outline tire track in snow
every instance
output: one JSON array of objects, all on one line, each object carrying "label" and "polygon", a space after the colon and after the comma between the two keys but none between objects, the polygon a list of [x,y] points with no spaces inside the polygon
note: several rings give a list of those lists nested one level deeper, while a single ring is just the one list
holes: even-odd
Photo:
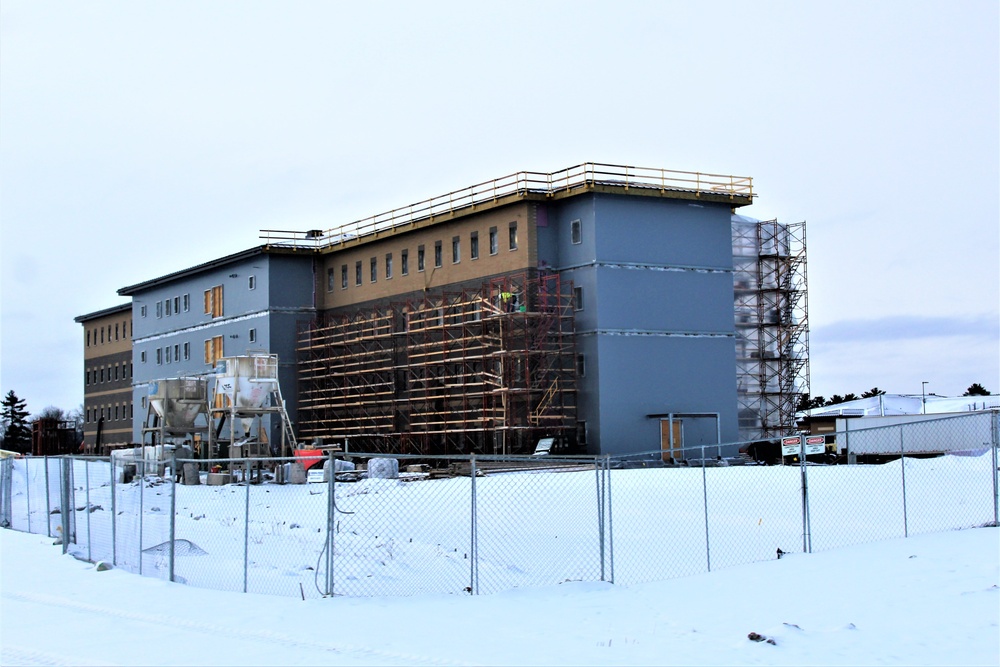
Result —
[{"label": "tire track in snow", "polygon": [[[46,594],[2,592],[0,596],[7,599],[56,607],[125,620],[130,620],[168,627],[176,627],[210,635],[214,638],[224,637],[242,640],[256,641],[291,648],[299,648],[325,651],[370,658],[380,661],[392,660],[410,664],[431,665],[445,667],[470,665],[475,663],[466,663],[413,654],[393,652],[346,644],[335,644],[318,641],[300,639],[283,633],[267,630],[255,630],[208,624],[179,617],[133,612],[86,603]],[[8,646],[4,646],[4,658],[0,664],[53,665],[71,665],[82,664],[69,658],[66,662],[46,662],[48,655],[38,651],[23,651],[25,662],[18,662],[16,658],[11,662],[6,659]],[[30,661],[36,653],[40,662]],[[53,654],[51,660],[61,658]]]},{"label": "tire track in snow", "polygon": [[50,667],[76,666],[85,667],[114,667],[117,663],[107,662],[94,662],[82,660],[78,657],[74,657],[56,654],[5,643],[0,650],[0,664],[7,666],[20,666],[33,667],[37,666]]}]

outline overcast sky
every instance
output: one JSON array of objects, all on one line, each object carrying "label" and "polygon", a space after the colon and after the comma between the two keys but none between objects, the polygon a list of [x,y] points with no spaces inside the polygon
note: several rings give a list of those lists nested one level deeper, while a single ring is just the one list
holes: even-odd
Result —
[{"label": "overcast sky", "polygon": [[1,390],[15,390],[35,413],[50,404],[69,409],[83,403],[82,328],[73,317],[125,302],[116,289],[259,244],[257,230],[327,228],[519,170],[548,171],[591,161],[752,176],[759,197],[744,215],[807,223],[812,394],[831,395],[879,387],[893,393],[931,392],[959,396],[973,381],[1000,392],[1000,296],[998,3],[994,0],[914,2],[452,2],[57,2],[4,0],[0,7],[0,222],[2,226]]}]

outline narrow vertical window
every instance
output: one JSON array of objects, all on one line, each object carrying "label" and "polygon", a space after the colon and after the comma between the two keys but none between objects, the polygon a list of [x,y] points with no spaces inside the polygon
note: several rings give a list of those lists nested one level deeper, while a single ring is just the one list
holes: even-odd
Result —
[{"label": "narrow vertical window", "polygon": [[375,283],[377,280],[377,258],[373,257],[370,260],[370,282]]},{"label": "narrow vertical window", "polygon": [[140,308],[140,316],[144,318],[147,317],[147,306],[145,305],[141,305]]},{"label": "narrow vertical window", "polygon": [[341,266],[341,289],[347,289],[348,285],[348,266],[345,264]]},{"label": "narrow vertical window", "polygon": [[183,294],[183,308],[184,312],[188,312],[190,309],[190,294]]},{"label": "narrow vertical window", "polygon": [[165,314],[168,317],[172,315],[171,300],[168,298],[164,300]]},{"label": "narrow vertical window", "polygon": [[162,318],[162,302],[158,301],[156,303],[156,309],[155,307],[156,312],[155,316],[158,318]]},{"label": "narrow vertical window", "polygon": [[90,330],[86,330],[86,346],[89,347],[91,339]]},{"label": "narrow vertical window", "polygon": [[257,339],[256,334],[256,329],[252,327],[249,331],[249,339],[250,343],[255,343]]},{"label": "narrow vertical window", "polygon": [[355,282],[356,286],[362,285],[362,264],[359,259],[355,264]]},{"label": "narrow vertical window", "polygon": [[586,369],[585,364],[585,358],[583,354],[578,354],[576,360],[577,375],[584,378]]},{"label": "narrow vertical window", "polygon": [[456,236],[452,238],[452,263],[460,263],[460,236]]},{"label": "narrow vertical window", "polygon": [[[156,352],[156,364],[161,366],[162,362],[162,349],[157,347]],[[103,375],[103,370],[102,373]]]},{"label": "narrow vertical window", "polygon": [[509,224],[509,249],[513,251],[518,248],[517,228],[517,222],[515,221],[510,223]]},{"label": "narrow vertical window", "polygon": [[142,363],[146,363],[147,358],[146,357],[146,351],[144,350],[140,352],[140,362]]},{"label": "narrow vertical window", "polygon": [[581,220],[578,219],[571,221],[570,225],[571,233],[571,244],[578,244],[582,243],[582,233]]},{"label": "narrow vertical window", "polygon": [[180,345],[176,343],[173,347],[173,352],[174,360],[179,362],[181,360],[180,353]]},{"label": "narrow vertical window", "polygon": [[387,253],[385,257],[385,278],[390,280],[393,276],[393,258],[392,253]]},{"label": "narrow vertical window", "polygon": [[573,288],[573,306],[576,311],[583,310],[584,306],[583,295],[583,288],[578,286]]},{"label": "narrow vertical window", "polygon": [[180,297],[178,296],[173,298],[173,309],[175,313],[180,313]]},{"label": "narrow vertical window", "polygon": [[401,271],[401,275],[405,276],[409,274],[408,265],[408,249],[403,249],[400,254],[401,266],[400,264]]},{"label": "narrow vertical window", "polygon": [[470,260],[477,260],[479,257],[479,239],[477,230],[470,233]]},{"label": "narrow vertical window", "polygon": [[434,266],[439,269],[442,265],[442,241],[436,241],[434,248]]},{"label": "narrow vertical window", "polygon": [[417,268],[418,272],[423,272],[425,269],[425,249],[423,245],[419,245],[417,252]]},{"label": "narrow vertical window", "polygon": [[190,343],[186,341],[183,345],[183,351],[185,361],[190,359]]},{"label": "narrow vertical window", "polygon": [[327,267],[327,284],[326,289],[328,292],[334,290],[334,269],[331,267]]},{"label": "narrow vertical window", "polygon": [[251,290],[255,290],[256,288],[256,279],[255,275],[250,275],[248,278],[248,289]]},{"label": "narrow vertical window", "polygon": [[496,255],[498,252],[498,231],[497,227],[491,227],[489,230],[489,251],[491,255]]}]

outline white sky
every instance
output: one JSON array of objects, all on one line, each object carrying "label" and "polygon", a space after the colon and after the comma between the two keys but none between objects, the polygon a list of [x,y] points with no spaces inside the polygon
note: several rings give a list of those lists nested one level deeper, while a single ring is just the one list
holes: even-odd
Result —
[{"label": "white sky", "polygon": [[70,409],[83,402],[82,328],[72,317],[124,302],[116,289],[256,245],[259,228],[325,228],[519,170],[552,171],[587,160],[751,176],[761,197],[744,215],[808,222],[812,394],[832,395],[878,387],[896,393],[927,391],[956,396],[974,381],[1000,392],[1000,227],[997,212],[1000,171],[1000,14],[996,1],[820,3],[654,2],[355,3],[309,2],[54,2],[5,0],[0,7],[0,221],[2,228],[0,391],[16,390],[34,413],[51,404]]}]

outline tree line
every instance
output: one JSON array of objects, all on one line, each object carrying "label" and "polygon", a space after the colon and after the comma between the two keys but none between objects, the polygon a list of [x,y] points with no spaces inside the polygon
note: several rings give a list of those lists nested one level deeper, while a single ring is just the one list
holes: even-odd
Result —
[{"label": "tree line", "polygon": [[[859,395],[852,393],[848,393],[844,395],[835,394],[828,399],[823,396],[810,397],[808,393],[802,395],[796,411],[803,411],[833,405],[864,398],[871,398],[887,393],[877,387],[873,387]],[[988,396],[992,393],[979,383],[972,383],[961,396]]]},{"label": "tree line", "polygon": [[21,453],[31,452],[32,442],[32,423],[42,419],[50,419],[60,422],[71,422],[75,431],[75,442],[82,442],[84,434],[83,406],[68,412],[54,406],[48,406],[35,415],[29,414],[26,401],[20,398],[11,389],[0,402],[0,448]]}]

